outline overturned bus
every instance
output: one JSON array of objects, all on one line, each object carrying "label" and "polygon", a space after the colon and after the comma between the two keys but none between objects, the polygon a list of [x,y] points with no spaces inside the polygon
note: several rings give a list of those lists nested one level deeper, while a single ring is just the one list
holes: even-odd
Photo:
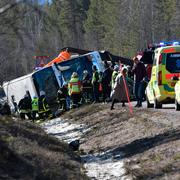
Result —
[{"label": "overturned bus", "polygon": [[39,97],[40,91],[44,91],[46,95],[48,104],[52,107],[56,104],[57,92],[58,90],[64,83],[69,81],[73,72],[77,72],[81,81],[83,77],[83,70],[87,70],[92,77],[92,65],[96,65],[99,72],[104,72],[105,68],[103,60],[104,61],[118,62],[120,60],[125,64],[132,65],[132,61],[128,59],[116,56],[114,56],[108,52],[91,51],[87,52],[82,50],[77,57],[72,58],[67,61],[64,61],[57,64],[55,63],[48,67],[45,67],[39,70],[24,76],[15,79],[7,82],[3,83],[3,88],[7,97],[7,100],[10,106],[13,108],[13,101],[16,101],[17,105],[19,103],[20,99],[22,99],[27,92],[28,92],[31,98],[35,96]]},{"label": "overturned bus", "polygon": [[3,84],[3,88],[5,92],[9,105],[13,108],[13,101],[16,101],[17,105],[19,103],[20,99],[22,99],[27,92],[28,92],[31,98],[35,96],[39,97],[40,91],[42,91],[43,90],[46,94],[47,100],[51,108],[56,102],[57,92],[60,87],[62,87],[63,83],[65,82],[69,82],[70,79],[73,72],[77,72],[79,75],[80,79],[82,79],[84,69],[85,70],[87,70],[92,76],[92,66],[93,64],[97,66],[98,70],[103,72],[104,70],[104,66],[100,56],[98,52],[92,52],[92,53],[76,57],[77,58],[72,58],[71,60],[65,61],[58,64],[53,64],[52,66],[46,67],[43,68],[39,70],[29,74],[4,83]]}]

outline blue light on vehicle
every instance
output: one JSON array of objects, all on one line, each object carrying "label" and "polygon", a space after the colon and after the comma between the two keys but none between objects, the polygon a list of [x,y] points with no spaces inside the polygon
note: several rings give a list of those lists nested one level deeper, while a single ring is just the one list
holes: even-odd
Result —
[{"label": "blue light on vehicle", "polygon": [[172,45],[179,45],[180,43],[178,42],[173,42]]},{"label": "blue light on vehicle", "polygon": [[159,45],[162,46],[166,44],[164,42],[160,42]]}]

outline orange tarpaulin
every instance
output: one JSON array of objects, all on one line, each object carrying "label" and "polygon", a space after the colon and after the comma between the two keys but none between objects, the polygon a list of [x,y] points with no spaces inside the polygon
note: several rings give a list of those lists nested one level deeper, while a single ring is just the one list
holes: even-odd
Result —
[{"label": "orange tarpaulin", "polygon": [[46,63],[46,67],[52,65],[53,63],[57,63],[70,59],[71,56],[69,52],[65,51],[61,51],[63,52],[59,52],[61,53],[57,56],[59,57],[57,57],[51,61],[47,64]]}]

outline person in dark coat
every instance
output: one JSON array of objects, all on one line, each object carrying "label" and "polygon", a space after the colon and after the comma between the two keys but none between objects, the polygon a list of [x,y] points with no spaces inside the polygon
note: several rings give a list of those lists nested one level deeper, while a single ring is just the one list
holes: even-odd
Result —
[{"label": "person in dark coat", "polygon": [[103,98],[103,102],[105,102],[109,101],[110,97],[111,89],[111,84],[112,72],[113,72],[111,68],[110,68],[108,64],[105,65],[106,68],[104,72],[103,71],[102,80],[102,84]]},{"label": "person in dark coat", "polygon": [[132,72],[134,75],[134,92],[136,97],[137,103],[135,106],[136,107],[141,107],[142,105],[142,97],[144,93],[143,94],[144,88],[144,80],[147,76],[146,69],[143,63],[141,62],[140,61],[136,56],[133,60],[134,61],[134,65],[132,71]]},{"label": "person in dark coat", "polygon": [[59,108],[63,111],[67,111],[67,105],[66,101],[68,94],[68,88],[66,83],[64,84],[63,85],[58,91],[57,94],[57,98],[59,106]]},{"label": "person in dark coat", "polygon": [[84,70],[83,73],[82,86],[83,90],[82,94],[83,92],[83,98],[86,103],[92,101],[92,88],[91,79],[90,75],[89,75],[87,70]]}]

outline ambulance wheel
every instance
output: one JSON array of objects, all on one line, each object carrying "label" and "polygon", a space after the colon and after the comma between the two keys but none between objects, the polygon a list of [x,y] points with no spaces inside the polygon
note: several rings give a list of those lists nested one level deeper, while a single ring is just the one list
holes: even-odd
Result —
[{"label": "ambulance wheel", "polygon": [[176,99],[175,102],[175,110],[178,111],[180,110],[180,105],[177,101]]},{"label": "ambulance wheel", "polygon": [[147,108],[153,108],[154,106],[155,105],[151,104],[150,103],[147,97],[146,96]]},{"label": "ambulance wheel", "polygon": [[154,104],[154,108],[157,109],[161,109],[162,108],[162,104],[157,101],[157,99],[155,99]]}]

